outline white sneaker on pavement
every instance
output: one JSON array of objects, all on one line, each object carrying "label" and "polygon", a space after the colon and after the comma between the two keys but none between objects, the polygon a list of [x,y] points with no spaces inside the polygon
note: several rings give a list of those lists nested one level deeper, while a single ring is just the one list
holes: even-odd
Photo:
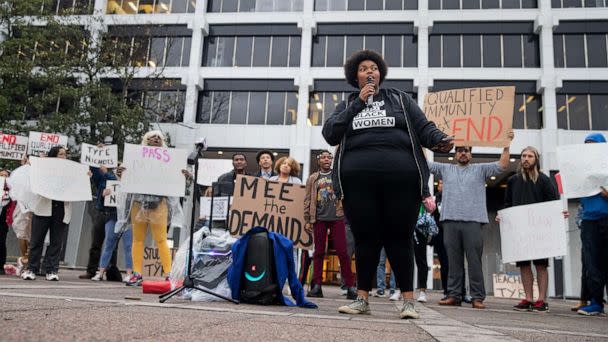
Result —
[{"label": "white sneaker on pavement", "polygon": [[368,301],[366,300],[362,297],[357,297],[357,299],[350,304],[348,305],[342,306],[338,308],[339,313],[352,314],[371,314],[371,310],[370,310]]},{"label": "white sneaker on pavement", "polygon": [[417,300],[418,302],[425,303],[427,302],[427,298],[426,293],[425,291],[420,291],[419,296]]},{"label": "white sneaker on pavement", "polygon": [[93,281],[102,281],[103,279],[103,273],[99,271],[97,271],[95,275],[90,279]]},{"label": "white sneaker on pavement", "polygon": [[52,273],[46,273],[46,280],[49,281],[59,281],[59,278],[57,273],[50,272]]},{"label": "white sneaker on pavement", "polygon": [[415,307],[415,302],[413,299],[409,299],[404,301],[400,311],[400,315],[399,315],[401,319],[417,319],[420,317]]},{"label": "white sneaker on pavement", "polygon": [[390,301],[397,301],[401,300],[401,293],[399,291],[395,291],[389,298]]},{"label": "white sneaker on pavement", "polygon": [[24,280],[34,280],[36,279],[36,275],[31,271],[30,270],[26,270],[22,272],[21,277]]}]

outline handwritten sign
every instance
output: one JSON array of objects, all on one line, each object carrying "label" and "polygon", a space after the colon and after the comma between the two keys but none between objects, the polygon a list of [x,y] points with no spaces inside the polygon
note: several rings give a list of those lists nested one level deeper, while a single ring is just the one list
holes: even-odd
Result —
[{"label": "handwritten sign", "polygon": [[500,226],[502,258],[504,263],[547,258],[566,255],[567,253],[566,222],[562,214],[563,206],[560,200],[512,207],[497,212],[500,218]]},{"label": "handwritten sign", "polygon": [[506,87],[492,87],[455,89],[431,93],[425,95],[424,109],[427,119],[434,122],[440,130],[449,135],[455,137],[454,144],[464,146],[484,146],[505,147],[509,145],[508,132],[512,127],[515,92],[515,87],[510,86]]},{"label": "handwritten sign", "polygon": [[94,167],[98,167],[103,166],[110,168],[114,168],[118,166],[117,162],[118,160],[118,145],[110,145],[99,147],[85,143],[83,143],[81,150],[81,158],[80,160],[82,164],[89,165]]},{"label": "handwritten sign", "polygon": [[120,193],[120,181],[114,180],[107,180],[106,183],[106,187],[110,192],[111,193],[104,197],[104,206],[109,207],[117,207],[117,195],[119,191]]},{"label": "handwritten sign", "polygon": [[[144,247],[144,257],[142,267],[142,276],[147,277],[162,277],[163,273],[162,265],[158,248],[148,247]],[[175,255],[176,249],[171,248],[170,251],[171,251],[172,261]]]},{"label": "handwritten sign", "polygon": [[0,134],[0,159],[21,160],[27,151],[28,145],[28,137],[15,135],[5,134]]},{"label": "handwritten sign", "polygon": [[[226,220],[229,205],[228,202],[228,197],[213,197],[213,221],[221,221]],[[211,211],[211,197],[200,197],[200,217],[210,217]]]},{"label": "handwritten sign", "polygon": [[182,197],[185,195],[185,177],[181,171],[187,167],[187,151],[182,149],[137,145],[129,144],[125,144],[123,165],[125,169],[122,176],[121,183],[121,191],[127,193],[150,194],[152,195]]},{"label": "handwritten sign", "polygon": [[52,147],[60,145],[63,146],[67,146],[68,141],[68,137],[63,135],[47,133],[35,132],[29,132],[28,155],[39,156],[48,153]]},{"label": "handwritten sign", "polygon": [[89,168],[85,165],[69,160],[61,158],[46,158],[30,157],[31,168],[30,173],[30,181],[32,192],[52,200],[73,202],[74,201],[88,201],[92,200],[91,186],[88,174]]},{"label": "handwritten sign", "polygon": [[249,176],[237,175],[234,193],[234,200],[230,211],[229,222],[230,233],[234,236],[241,236],[255,226],[261,226],[266,228],[270,231],[284,235],[291,240],[296,248],[313,249],[313,240],[311,234],[304,230],[304,210],[305,186],[271,181]]},{"label": "handwritten sign", "polygon": [[233,168],[232,161],[228,159],[198,159],[198,170],[197,183],[201,185],[207,186],[211,186],[213,182],[217,181],[218,177],[227,172],[231,171]]},{"label": "handwritten sign", "polygon": [[[526,298],[520,274],[493,274],[493,287],[494,297],[516,299],[524,299]],[[534,278],[533,289],[533,298],[538,298],[539,291],[538,286],[537,280]]]},{"label": "handwritten sign", "polygon": [[598,194],[601,190],[600,185],[608,189],[608,143],[596,143],[594,144],[584,144],[557,146],[557,156],[564,195],[568,198],[576,198],[592,196]]}]

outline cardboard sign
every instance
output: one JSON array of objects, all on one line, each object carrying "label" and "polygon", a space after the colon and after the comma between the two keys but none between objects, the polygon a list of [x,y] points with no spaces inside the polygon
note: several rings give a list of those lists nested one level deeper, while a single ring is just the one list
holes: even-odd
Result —
[{"label": "cardboard sign", "polygon": [[502,258],[504,263],[547,258],[567,255],[566,219],[562,215],[563,206],[561,200],[551,201],[528,205],[517,206],[498,211],[500,222],[501,246]]},{"label": "cardboard sign", "polygon": [[233,169],[232,160],[228,159],[198,159],[198,170],[197,183],[201,185],[207,186],[211,186],[213,182],[217,181],[218,177],[225,173],[230,171]]},{"label": "cardboard sign", "polygon": [[120,181],[114,180],[107,180],[106,183],[106,188],[104,188],[110,190],[110,194],[104,197],[104,206],[109,207],[117,207],[117,193],[120,192]]},{"label": "cardboard sign", "polygon": [[148,194],[153,195],[164,196],[183,197],[185,194],[185,177],[181,171],[187,167],[187,151],[182,149],[125,144],[123,166],[126,168],[122,175],[121,184],[121,191],[127,193]]},{"label": "cardboard sign", "polygon": [[[226,220],[229,205],[228,202],[228,197],[213,197],[213,221],[222,221]],[[211,197],[200,197],[200,216],[205,218],[210,217],[211,211]]]},{"label": "cardboard sign", "polygon": [[458,146],[483,146],[504,147],[509,146],[508,132],[512,127],[515,92],[515,86],[493,87],[456,89],[430,93],[425,96],[424,107],[424,112],[428,120],[433,121],[439,129],[450,136],[454,136],[454,143]]},{"label": "cardboard sign", "polygon": [[68,137],[63,135],[47,133],[35,132],[29,132],[28,151],[28,155],[39,156],[42,154],[46,155],[52,147],[60,145],[63,146],[67,146],[68,141]]},{"label": "cardboard sign", "polygon": [[[493,287],[494,297],[516,299],[525,299],[525,293],[522,281],[521,280],[521,275],[517,274],[493,274]],[[533,298],[538,298],[539,291],[538,286],[537,280],[534,278],[533,289]]]},{"label": "cardboard sign", "polygon": [[28,145],[28,137],[22,136],[13,135],[5,134],[0,134],[0,159],[21,160],[27,151]]},{"label": "cardboard sign", "polygon": [[99,167],[104,166],[108,168],[114,168],[118,166],[118,149],[117,145],[110,145],[99,147],[85,143],[83,143],[81,150],[81,158],[80,160],[82,164],[89,165],[95,167]]},{"label": "cardboard sign", "polygon": [[[142,277],[163,277],[163,271],[158,248],[148,247],[144,247],[144,257],[142,267]],[[175,257],[176,249],[170,249],[171,253],[172,261]]]},{"label": "cardboard sign", "polygon": [[601,190],[601,185],[608,190],[608,143],[597,143],[593,144],[584,144],[557,146],[557,156],[564,195],[568,198],[576,198],[592,196],[598,194]]},{"label": "cardboard sign", "polygon": [[31,166],[30,175],[30,181],[32,192],[49,199],[60,201],[66,201],[70,202],[77,201],[88,201],[92,200],[91,186],[88,174],[89,169],[88,166],[69,160],[61,158],[40,158],[31,156],[30,161]]},{"label": "cardboard sign", "polygon": [[241,236],[252,228],[258,226],[265,227],[270,231],[284,235],[293,242],[295,248],[313,249],[313,239],[311,234],[304,230],[304,210],[305,186],[270,181],[250,176],[237,175],[234,193],[234,200],[230,212],[229,223],[230,233],[234,236]]}]

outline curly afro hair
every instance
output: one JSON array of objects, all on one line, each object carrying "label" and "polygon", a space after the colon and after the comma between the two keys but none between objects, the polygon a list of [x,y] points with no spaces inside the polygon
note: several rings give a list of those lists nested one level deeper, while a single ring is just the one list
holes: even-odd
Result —
[{"label": "curly afro hair", "polygon": [[387,74],[388,68],[382,56],[376,52],[371,50],[361,50],[354,53],[349,57],[344,65],[344,71],[347,82],[354,87],[358,89],[359,87],[357,76],[358,72],[358,68],[360,63],[367,60],[373,61],[379,67],[380,76],[379,85],[383,82]]}]

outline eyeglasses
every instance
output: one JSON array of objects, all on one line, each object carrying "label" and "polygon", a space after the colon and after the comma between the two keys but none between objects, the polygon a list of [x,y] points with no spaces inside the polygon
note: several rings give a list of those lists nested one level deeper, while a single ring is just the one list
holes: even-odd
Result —
[{"label": "eyeglasses", "polygon": [[456,148],[456,153],[468,153],[471,151],[467,148]]}]

